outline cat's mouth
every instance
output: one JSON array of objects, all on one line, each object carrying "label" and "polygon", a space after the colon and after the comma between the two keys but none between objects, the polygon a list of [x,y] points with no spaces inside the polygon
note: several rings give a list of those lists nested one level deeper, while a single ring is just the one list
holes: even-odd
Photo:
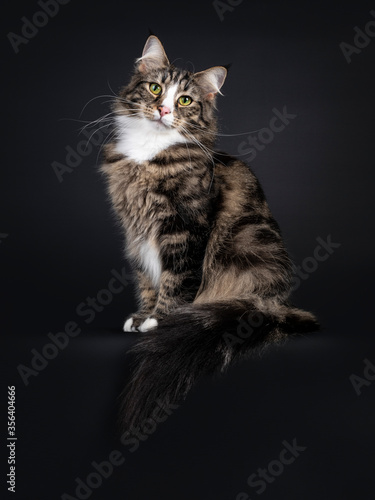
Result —
[{"label": "cat's mouth", "polygon": [[156,130],[166,130],[171,128],[173,120],[172,116],[168,113],[169,114],[162,115],[157,109],[153,110],[152,116],[148,116],[155,125]]},{"label": "cat's mouth", "polygon": [[150,121],[153,121],[158,129],[167,129],[171,128],[171,124],[165,121],[163,117],[157,117],[159,118],[154,118]]}]

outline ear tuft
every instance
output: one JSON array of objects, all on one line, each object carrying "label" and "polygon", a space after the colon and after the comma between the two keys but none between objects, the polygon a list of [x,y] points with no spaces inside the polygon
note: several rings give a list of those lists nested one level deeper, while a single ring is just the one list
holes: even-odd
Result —
[{"label": "ear tuft", "polygon": [[232,63],[227,63],[229,64],[224,64],[222,65],[227,71],[228,74],[231,67],[232,67]]},{"label": "ear tuft", "polygon": [[138,71],[145,72],[151,69],[154,69],[162,67],[169,66],[169,61],[164,50],[163,46],[158,38],[154,35],[150,35],[145,44],[142,55],[136,62],[138,65]]},{"label": "ear tuft", "polygon": [[226,67],[222,66],[216,66],[201,72],[195,74],[195,78],[203,90],[206,98],[211,100],[215,97],[217,93],[221,94],[220,90],[225,80],[227,75],[227,71]]}]

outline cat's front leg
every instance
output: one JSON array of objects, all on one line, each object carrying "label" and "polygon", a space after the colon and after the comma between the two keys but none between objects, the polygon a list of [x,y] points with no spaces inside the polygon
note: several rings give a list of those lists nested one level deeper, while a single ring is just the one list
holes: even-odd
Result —
[{"label": "cat's front leg", "polygon": [[145,332],[156,328],[161,320],[167,316],[180,306],[193,301],[199,288],[201,281],[202,265],[204,253],[204,242],[198,235],[187,231],[179,233],[169,234],[163,234],[162,244],[160,249],[160,253],[162,272],[160,278],[160,283],[155,306],[152,312],[138,328],[139,331]]},{"label": "cat's front leg", "polygon": [[140,326],[151,314],[155,307],[157,299],[157,292],[150,279],[141,269],[137,269],[135,274],[137,283],[139,308],[137,312],[130,315],[125,321],[123,328],[123,332],[138,331]]},{"label": "cat's front leg", "polygon": [[144,332],[148,331],[157,327],[160,321],[167,316],[180,305],[187,302],[191,302],[194,298],[199,287],[199,283],[193,276],[192,270],[184,272],[176,272],[173,270],[164,270],[161,276],[160,287],[156,303],[152,312],[138,328],[139,331]]}]

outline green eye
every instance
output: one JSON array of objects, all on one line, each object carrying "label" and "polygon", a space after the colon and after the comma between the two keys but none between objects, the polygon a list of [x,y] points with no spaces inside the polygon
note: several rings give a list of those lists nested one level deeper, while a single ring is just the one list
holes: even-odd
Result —
[{"label": "green eye", "polygon": [[150,91],[155,95],[159,95],[160,94],[162,89],[160,85],[156,83],[151,83],[149,87]]},{"label": "green eye", "polygon": [[192,99],[188,96],[182,96],[178,99],[178,103],[183,106],[187,106],[191,104],[192,103]]}]

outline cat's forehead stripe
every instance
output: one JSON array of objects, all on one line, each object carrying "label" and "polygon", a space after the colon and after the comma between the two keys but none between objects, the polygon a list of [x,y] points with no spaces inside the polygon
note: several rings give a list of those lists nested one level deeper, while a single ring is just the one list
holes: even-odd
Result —
[{"label": "cat's forehead stripe", "polygon": [[187,90],[192,80],[192,74],[188,71],[180,69],[173,67],[169,67],[159,71],[159,80],[162,84],[167,86],[167,87],[171,85],[178,84],[183,90]]},{"label": "cat's forehead stripe", "polygon": [[166,68],[162,76],[162,83],[165,83],[169,75],[168,71],[167,70]]},{"label": "cat's forehead stripe", "polygon": [[163,106],[166,106],[170,108],[170,110],[173,110],[175,102],[175,97],[178,90],[178,84],[172,84],[168,89],[164,97],[164,99],[162,103]]}]

